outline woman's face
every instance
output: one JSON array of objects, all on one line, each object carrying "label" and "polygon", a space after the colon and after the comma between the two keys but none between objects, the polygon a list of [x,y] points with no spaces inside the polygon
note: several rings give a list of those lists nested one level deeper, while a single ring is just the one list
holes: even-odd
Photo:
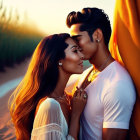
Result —
[{"label": "woman's face", "polygon": [[80,51],[80,49],[78,45],[77,45],[73,39],[69,38],[65,41],[68,45],[69,46],[65,49],[64,53],[65,51],[65,58],[61,61],[62,63],[62,67],[65,72],[72,74],[81,74],[83,71],[83,55]]}]

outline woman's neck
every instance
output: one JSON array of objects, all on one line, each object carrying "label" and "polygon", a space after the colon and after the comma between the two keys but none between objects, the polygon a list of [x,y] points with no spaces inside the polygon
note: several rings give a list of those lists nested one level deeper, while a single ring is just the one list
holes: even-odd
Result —
[{"label": "woman's neck", "polygon": [[56,97],[61,97],[65,94],[64,93],[65,88],[70,76],[71,75],[60,71],[59,74],[59,78],[55,89],[51,95],[51,96]]}]

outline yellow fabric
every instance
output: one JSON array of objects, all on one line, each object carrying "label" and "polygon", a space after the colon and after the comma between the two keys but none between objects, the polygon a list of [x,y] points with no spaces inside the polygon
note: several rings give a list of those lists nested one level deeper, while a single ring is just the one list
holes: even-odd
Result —
[{"label": "yellow fabric", "polygon": [[139,136],[140,138],[140,0],[116,0],[115,10],[114,14],[114,18],[113,29],[110,42],[110,50],[113,57],[123,65],[124,65],[131,75],[136,87],[137,91],[137,99],[133,114],[132,116],[133,122]]}]

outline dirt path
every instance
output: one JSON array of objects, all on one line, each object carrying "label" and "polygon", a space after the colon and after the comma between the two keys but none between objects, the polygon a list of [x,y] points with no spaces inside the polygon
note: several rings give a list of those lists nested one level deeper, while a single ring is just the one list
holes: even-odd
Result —
[{"label": "dirt path", "polygon": [[[10,96],[14,89],[12,90],[11,90],[2,97],[0,99],[0,140],[14,140],[16,139],[15,136],[13,127],[9,125],[10,121],[10,116],[8,108],[8,100]],[[24,76],[25,73],[27,69],[30,59],[29,58],[25,60],[25,61],[18,65],[17,64],[12,68],[8,68],[4,69],[7,71],[4,72],[0,72],[0,85],[1,85],[11,80],[15,79],[19,77]]]},{"label": "dirt path", "polygon": [[20,64],[13,65],[15,66],[12,68],[8,68],[10,67],[5,68],[5,72],[0,72],[0,85],[5,84],[3,83],[10,81],[8,80],[12,80],[24,75],[27,69],[28,63],[29,65],[30,58],[27,58],[25,61]]}]

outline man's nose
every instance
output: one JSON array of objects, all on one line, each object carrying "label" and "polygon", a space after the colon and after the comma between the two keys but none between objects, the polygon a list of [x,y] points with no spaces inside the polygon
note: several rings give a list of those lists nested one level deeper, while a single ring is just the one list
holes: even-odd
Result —
[{"label": "man's nose", "polygon": [[79,55],[82,60],[84,60],[84,56],[82,52],[79,52]]}]

